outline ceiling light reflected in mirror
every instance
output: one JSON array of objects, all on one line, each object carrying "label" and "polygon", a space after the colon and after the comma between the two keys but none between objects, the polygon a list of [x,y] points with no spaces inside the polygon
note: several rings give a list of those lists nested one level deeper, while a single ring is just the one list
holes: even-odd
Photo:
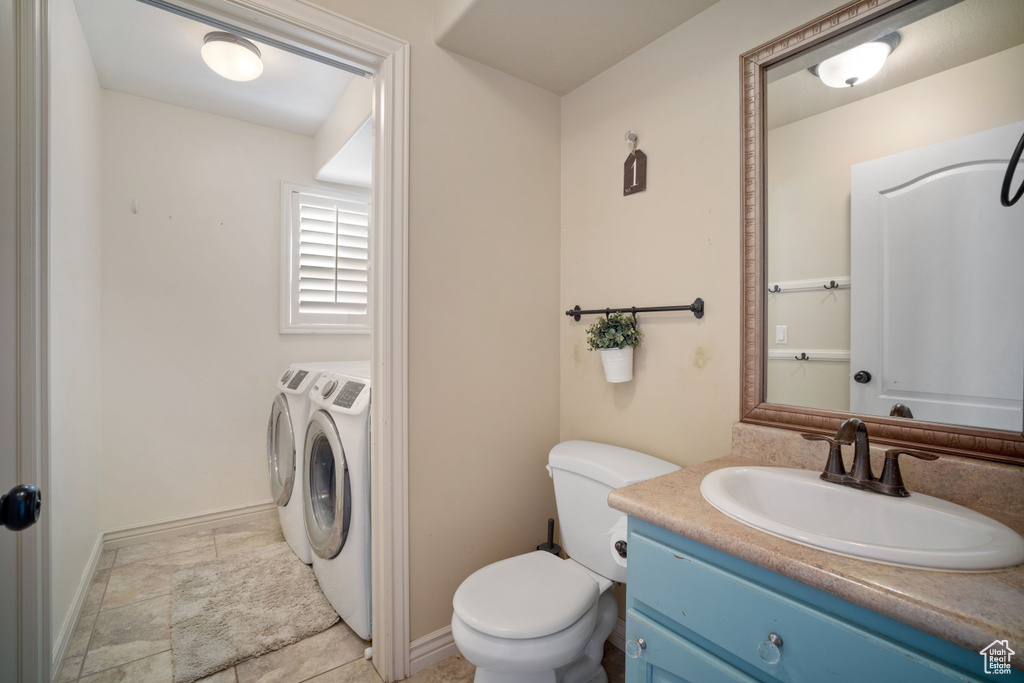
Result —
[{"label": "ceiling light reflected in mirror", "polygon": [[879,73],[888,58],[900,41],[900,35],[894,32],[879,39],[863,44],[823,61],[809,70],[820,78],[823,83],[834,88],[844,88],[863,83]]}]

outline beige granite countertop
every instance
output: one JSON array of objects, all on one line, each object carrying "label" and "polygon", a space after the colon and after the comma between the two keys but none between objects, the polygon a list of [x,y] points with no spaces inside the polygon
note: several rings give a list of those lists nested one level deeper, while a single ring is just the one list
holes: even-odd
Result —
[{"label": "beige granite countertop", "polygon": [[[977,652],[996,639],[1009,639],[1011,646],[1024,646],[1024,566],[984,573],[945,572],[898,567],[856,559],[808,547],[753,529],[719,512],[703,499],[698,486],[705,475],[716,469],[735,466],[779,466],[778,462],[735,455],[729,455],[611,492],[608,505],[623,512],[864,607]],[[1024,517],[988,509],[979,510],[1024,534]]]}]

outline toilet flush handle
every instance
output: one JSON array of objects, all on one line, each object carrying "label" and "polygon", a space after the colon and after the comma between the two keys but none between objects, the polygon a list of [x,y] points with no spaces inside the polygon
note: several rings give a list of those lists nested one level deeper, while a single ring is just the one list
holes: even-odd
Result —
[{"label": "toilet flush handle", "polygon": [[615,541],[614,548],[621,558],[627,558],[627,542],[623,540]]}]

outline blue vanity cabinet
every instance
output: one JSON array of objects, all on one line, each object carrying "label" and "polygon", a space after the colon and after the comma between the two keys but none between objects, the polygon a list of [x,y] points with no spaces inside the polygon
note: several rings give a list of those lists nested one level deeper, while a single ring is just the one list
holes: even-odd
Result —
[{"label": "blue vanity cabinet", "polygon": [[943,681],[1024,681],[1024,674],[1017,670],[1008,675],[985,676],[982,656],[876,613],[648,523],[629,518],[626,639],[628,652],[644,642],[636,658],[626,657],[627,683],[655,682],[779,681],[816,683],[820,681],[889,681],[931,683]]}]

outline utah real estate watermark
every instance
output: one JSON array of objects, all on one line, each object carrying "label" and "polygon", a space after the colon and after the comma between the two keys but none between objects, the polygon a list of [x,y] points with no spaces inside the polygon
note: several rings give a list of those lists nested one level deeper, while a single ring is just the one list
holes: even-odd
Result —
[{"label": "utah real estate watermark", "polygon": [[984,674],[1010,674],[1012,670],[1011,663],[1011,657],[1016,653],[1010,649],[1008,640],[996,640],[978,652],[984,657]]}]

